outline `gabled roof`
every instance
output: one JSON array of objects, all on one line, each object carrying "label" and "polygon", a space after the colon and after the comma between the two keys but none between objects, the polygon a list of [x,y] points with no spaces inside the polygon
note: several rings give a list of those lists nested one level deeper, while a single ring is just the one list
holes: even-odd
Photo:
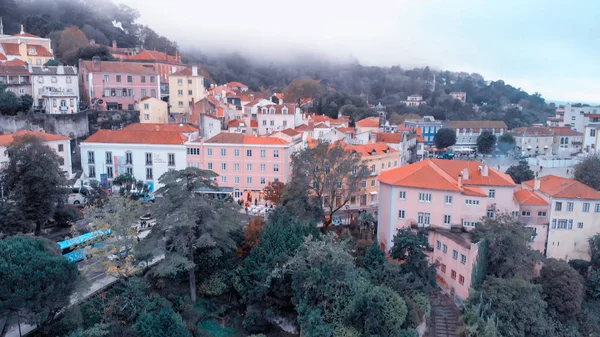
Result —
[{"label": "gabled roof", "polygon": [[243,84],[244,83],[236,82],[229,82],[225,85],[228,87],[234,87],[247,88],[249,87]]},{"label": "gabled roof", "polygon": [[84,141],[84,143],[112,143],[131,144],[176,145],[182,145],[189,139],[180,132],[164,131],[138,131],[122,129],[120,130],[100,130],[95,133]]},{"label": "gabled roof", "polygon": [[5,43],[0,43],[6,55],[20,55],[19,46],[17,43],[13,43],[3,42]]},{"label": "gabled roof", "polygon": [[24,130],[20,130],[14,134],[8,134],[0,135],[0,146],[7,146],[13,142],[15,136],[22,136],[29,135],[34,136],[40,138],[45,142],[54,141],[60,141],[62,140],[67,141],[71,139],[71,138],[60,135],[46,133],[44,132],[40,132]]},{"label": "gabled roof", "polygon": [[581,136],[584,135],[580,132],[573,130],[569,127],[549,127],[554,133],[555,135],[560,136]]},{"label": "gabled roof", "polygon": [[380,123],[380,121],[379,117],[368,117],[366,118],[361,120],[357,122],[356,121],[356,126],[359,127],[379,127]]},{"label": "gabled roof", "polygon": [[280,132],[293,137],[293,136],[300,135],[301,133],[291,128],[289,128],[282,131]]},{"label": "gabled roof", "polygon": [[507,125],[502,121],[451,121],[448,123],[448,127],[453,128],[500,128],[507,129]]},{"label": "gabled roof", "polygon": [[[578,181],[553,175],[548,175],[540,178],[540,188],[538,190],[554,198],[581,199],[600,200],[600,192]],[[534,180],[530,180],[522,183],[533,188],[534,184]]]},{"label": "gabled roof", "polygon": [[0,65],[0,74],[11,75],[16,74],[23,75],[27,74],[28,76],[29,72],[28,69],[24,66],[8,65],[5,63],[1,64]]},{"label": "gabled roof", "polygon": [[327,125],[327,124],[320,122],[322,123],[315,124],[314,123],[313,128],[330,128],[332,127]]},{"label": "gabled roof", "polygon": [[4,54],[0,53],[0,60],[7,60],[6,56]]},{"label": "gabled roof", "polygon": [[[49,51],[43,46],[39,45],[28,45],[27,48],[27,54],[30,56],[50,57],[53,57],[53,54]],[[35,49],[35,53],[31,53],[31,49]]]},{"label": "gabled roof", "polygon": [[[189,77],[193,76],[193,72],[191,68],[186,67],[174,73],[169,75],[170,76],[182,76]],[[198,76],[202,76],[200,72],[203,70],[199,67],[198,68]]]},{"label": "gabled roof", "polygon": [[301,132],[314,131],[314,127],[306,124],[302,124],[295,128],[295,130]]},{"label": "gabled roof", "polygon": [[362,156],[379,155],[387,153],[397,153],[398,151],[388,146],[387,144],[383,143],[364,144],[358,145],[348,145],[342,142],[344,148],[351,151],[358,153]]},{"label": "gabled roof", "polygon": [[[58,66],[44,66],[42,67],[36,66],[32,67],[31,68],[31,73],[33,74],[46,75],[57,75],[58,71]],[[73,66],[63,66],[64,74],[65,75],[76,75],[77,73],[77,68]]]},{"label": "gabled roof", "polygon": [[266,109],[266,114],[270,114],[270,110],[274,108],[274,114],[283,114],[283,109],[286,108],[287,110],[287,114],[291,115],[295,113],[296,109],[296,108],[295,104],[276,104],[270,103],[272,104],[267,104],[260,107],[257,111],[258,114],[263,114],[263,109]]},{"label": "gabled roof", "polygon": [[401,143],[403,135],[402,133],[386,133],[378,132],[380,133],[376,133],[376,142],[392,143],[397,144]]},{"label": "gabled roof", "polygon": [[188,124],[180,123],[182,124],[172,123],[168,124],[154,123],[136,123],[125,126],[122,130],[133,131],[153,131],[162,132],[160,131],[171,132],[192,133],[200,130],[198,128]]},{"label": "gabled roof", "polygon": [[551,128],[545,127],[522,127],[511,130],[510,132],[512,135],[522,137],[542,137],[553,136],[554,134],[553,130]]},{"label": "gabled roof", "polygon": [[[145,66],[139,63],[131,62],[122,62],[104,61],[100,61],[99,70],[98,72],[117,73],[137,74],[142,75],[156,75],[158,74],[154,66]],[[95,72],[93,65],[93,61],[83,60],[84,66],[91,72]]]},{"label": "gabled roof", "polygon": [[163,52],[157,51],[144,50],[137,54],[132,56],[128,57],[128,60],[145,61],[162,61],[169,62],[178,63],[181,61],[177,57],[169,55]]},{"label": "gabled roof", "polygon": [[37,38],[41,38],[41,37],[36,35],[24,32],[20,32],[22,33],[13,34],[12,36],[19,37],[28,37]]},{"label": "gabled roof", "polygon": [[[458,176],[463,173],[463,169],[467,169],[469,173],[468,179],[462,179],[462,183],[463,187],[484,186],[502,186],[511,187],[515,185],[511,177],[488,166],[488,176],[483,176],[479,168],[483,163],[472,161],[451,160],[435,159],[429,159],[381,173],[379,177],[380,182],[390,185],[432,189],[436,190],[463,191],[458,184]],[[466,193],[480,193],[475,189],[467,189]]]},{"label": "gabled roof", "polygon": [[540,206],[549,205],[549,203],[534,192],[530,190],[526,189],[522,189],[514,193],[515,200],[521,205],[534,206]]},{"label": "gabled roof", "polygon": [[247,135],[243,134],[235,133],[222,132],[217,135],[206,141],[206,143],[211,144],[234,144],[257,145],[287,145],[290,143],[280,138],[272,137],[260,137]]},{"label": "gabled roof", "polygon": [[27,64],[26,62],[19,59],[14,59],[12,60],[3,62],[2,65],[9,66],[26,66]]},{"label": "gabled roof", "polygon": [[241,120],[236,119],[229,121],[228,124],[229,127],[236,127],[243,126],[241,125],[245,123]]},{"label": "gabled roof", "polygon": [[355,133],[356,131],[357,130],[353,127],[339,127],[336,129],[344,133]]}]

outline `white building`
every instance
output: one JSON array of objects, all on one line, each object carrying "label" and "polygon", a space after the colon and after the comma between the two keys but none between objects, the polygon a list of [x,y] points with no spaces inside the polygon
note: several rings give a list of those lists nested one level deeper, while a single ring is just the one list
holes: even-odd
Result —
[{"label": "white building", "polygon": [[59,157],[59,162],[61,169],[65,174],[65,178],[69,179],[73,177],[72,168],[71,149],[70,142],[71,138],[53,134],[42,132],[26,131],[22,130],[17,132],[16,134],[8,134],[0,135],[0,167],[7,163],[9,159],[5,152],[8,145],[11,144],[16,136],[21,136],[30,135],[42,139],[45,144],[54,150]]},{"label": "white building", "polygon": [[[583,133],[586,126],[592,123],[600,123],[600,106],[596,106],[576,107],[568,103],[564,108],[564,114],[562,124],[565,126],[569,126],[573,129],[579,132]],[[557,110],[557,118],[559,114]],[[563,111],[559,111],[562,113]]]},{"label": "white building", "polygon": [[402,101],[406,106],[417,107],[421,105],[426,103],[421,95],[409,95],[406,101]]},{"label": "white building", "polygon": [[258,131],[258,135],[265,135],[290,128],[294,128],[302,124],[302,113],[300,109],[293,104],[284,104],[280,105],[272,104],[261,106],[257,111]]},{"label": "white building", "polygon": [[29,66],[29,70],[31,74],[32,95],[34,103],[34,110],[38,111],[42,111],[49,114],[56,114],[77,113],[79,110],[79,84],[77,68],[72,66],[61,66],[35,67]]},{"label": "white building", "polygon": [[161,186],[157,181],[163,174],[172,169],[179,170],[186,168],[186,148],[185,143],[191,139],[198,137],[198,130],[186,124],[133,124],[121,130],[100,130],[80,144],[82,169],[86,178],[102,181],[104,173],[106,179],[109,183],[120,174],[128,173],[134,176],[137,180],[141,180],[157,189]]}]

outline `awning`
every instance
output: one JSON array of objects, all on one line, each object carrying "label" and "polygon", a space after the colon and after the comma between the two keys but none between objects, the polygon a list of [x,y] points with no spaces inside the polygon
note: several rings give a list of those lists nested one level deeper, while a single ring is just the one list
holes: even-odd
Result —
[{"label": "awning", "polygon": [[371,195],[375,195],[379,193],[375,191],[372,192],[370,192]]}]

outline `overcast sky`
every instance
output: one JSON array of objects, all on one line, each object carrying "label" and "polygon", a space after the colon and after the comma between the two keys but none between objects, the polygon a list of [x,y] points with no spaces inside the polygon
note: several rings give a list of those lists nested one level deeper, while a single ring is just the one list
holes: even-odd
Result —
[{"label": "overcast sky", "polygon": [[547,99],[571,102],[578,101],[600,103],[600,0],[360,0],[252,0],[209,1],[189,0],[117,0],[139,10],[141,15],[140,22],[148,25],[159,33],[177,41],[182,49],[193,45],[208,54],[212,51],[236,51],[266,58],[287,58],[302,52],[310,52],[341,60],[357,59],[361,64],[382,66],[399,65],[405,68],[428,65],[432,68],[456,71],[478,72],[489,80],[503,79],[508,83],[532,93],[538,90]]}]

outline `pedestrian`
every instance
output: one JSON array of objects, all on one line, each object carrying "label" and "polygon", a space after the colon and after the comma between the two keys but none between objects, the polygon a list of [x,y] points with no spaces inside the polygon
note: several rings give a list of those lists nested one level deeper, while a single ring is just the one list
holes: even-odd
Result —
[{"label": "pedestrian", "polygon": [[498,169],[500,172],[500,165],[498,165]]},{"label": "pedestrian", "polygon": [[245,210],[245,211],[248,216],[248,208],[246,205]]},{"label": "pedestrian", "polygon": [[569,169],[566,170],[567,176],[569,173]]}]

